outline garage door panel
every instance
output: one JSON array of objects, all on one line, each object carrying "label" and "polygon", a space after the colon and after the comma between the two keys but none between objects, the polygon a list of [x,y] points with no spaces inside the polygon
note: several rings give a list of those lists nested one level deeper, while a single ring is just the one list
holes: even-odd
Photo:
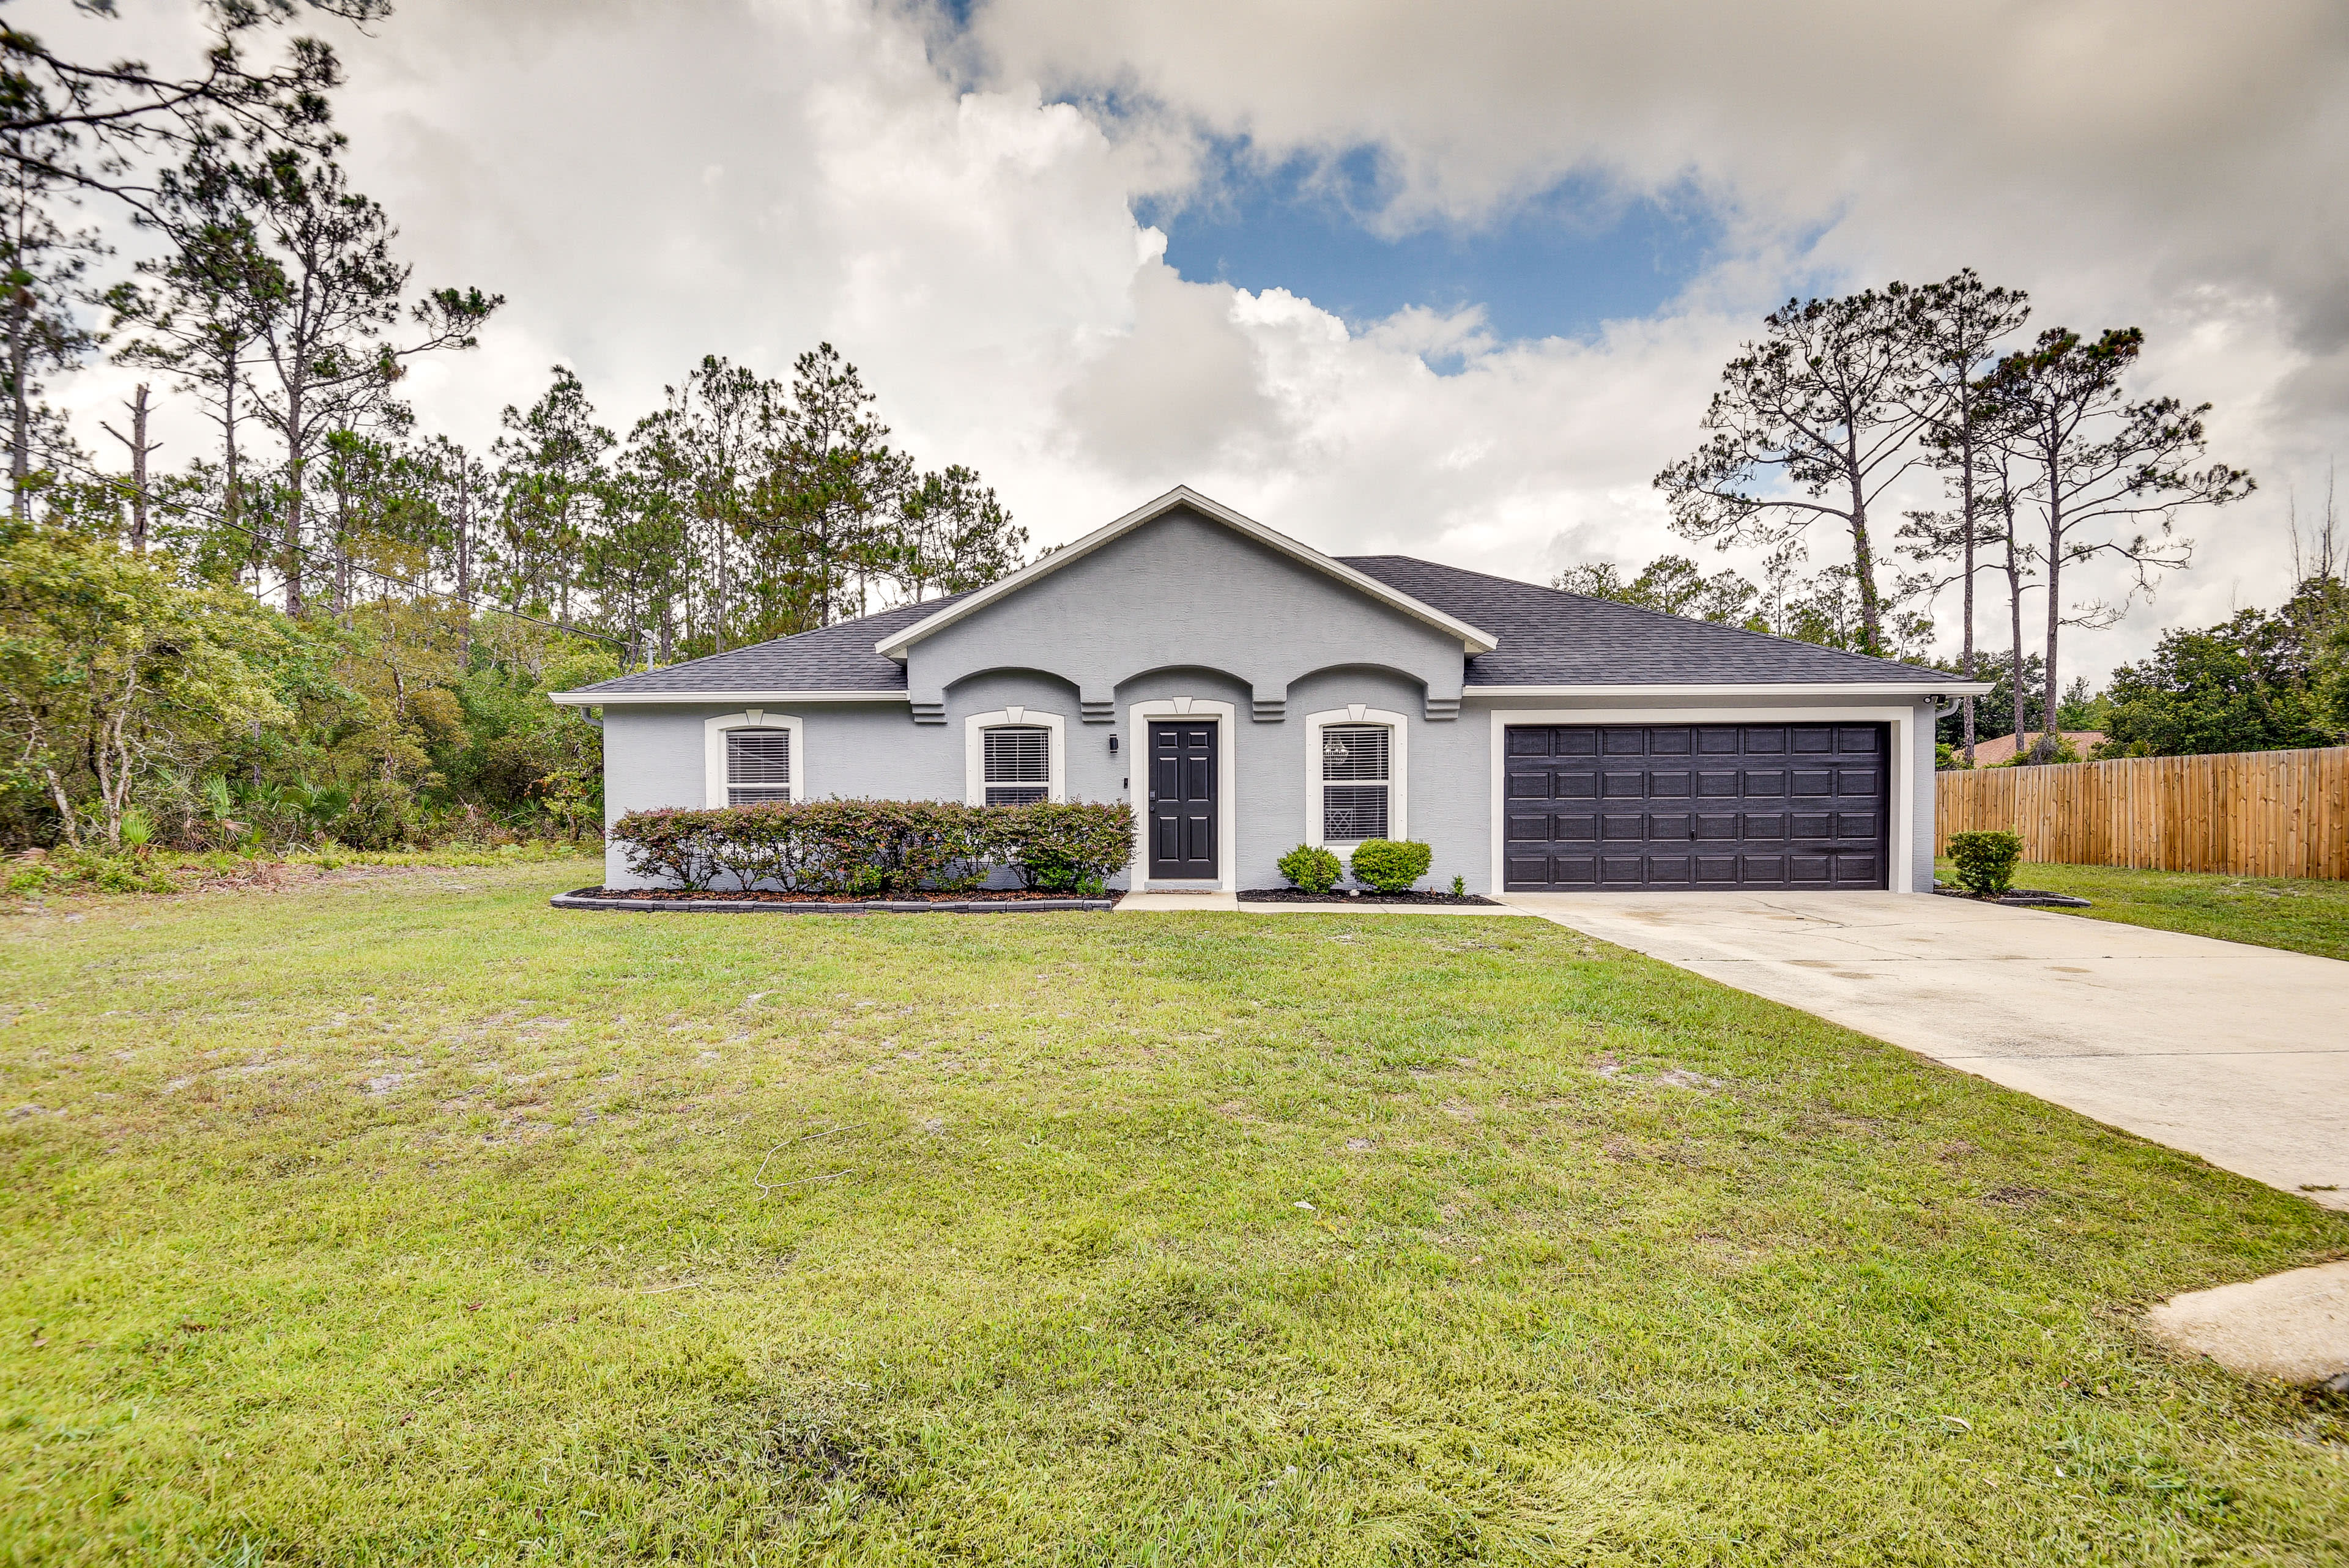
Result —
[{"label": "garage door panel", "polygon": [[[1508,888],[1883,887],[1889,866],[1889,727],[1822,724],[1507,727],[1504,869]],[[1558,810],[1567,800],[1585,804],[1582,810]]]}]

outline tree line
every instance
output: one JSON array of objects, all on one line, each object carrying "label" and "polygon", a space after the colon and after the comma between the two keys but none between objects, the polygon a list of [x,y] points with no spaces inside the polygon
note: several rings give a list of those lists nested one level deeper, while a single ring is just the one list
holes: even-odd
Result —
[{"label": "tree line", "polygon": [[[0,26],[0,245],[9,505],[0,535],[0,718],[8,748],[0,839],[70,843],[278,841],[326,832],[380,847],[489,824],[495,832],[594,826],[601,781],[595,730],[542,701],[548,687],[719,651],[981,584],[1019,565],[1029,537],[977,473],[958,463],[926,468],[895,446],[860,371],[826,343],[798,356],[784,377],[706,356],[621,436],[600,422],[581,377],[560,365],[536,401],[507,407],[486,442],[421,434],[403,385],[419,360],[470,350],[505,301],[476,286],[417,287],[388,213],[351,184],[330,107],[343,70],[330,44],[270,34],[296,6],[212,5],[212,43],[191,73],[67,57],[22,28]],[[119,414],[79,431],[47,400],[55,379],[103,359],[145,374]],[[201,416],[203,448],[162,467],[152,418],[169,396]],[[82,217],[93,201],[128,211],[147,252],[123,268]],[[317,0],[316,14],[367,23],[388,14],[380,0]]]}]

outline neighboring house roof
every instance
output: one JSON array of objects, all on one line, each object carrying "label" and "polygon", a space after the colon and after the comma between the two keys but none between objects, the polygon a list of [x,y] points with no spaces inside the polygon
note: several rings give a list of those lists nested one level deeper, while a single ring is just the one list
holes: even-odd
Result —
[{"label": "neighboring house roof", "polygon": [[[2013,759],[2018,751],[2016,736],[2010,735],[1977,740],[1974,750],[1975,764],[1979,767],[1999,765]],[[2085,758],[2094,748],[2101,745],[2108,738],[2103,731],[2060,731],[2060,737],[2071,744],[2077,754]],[[2021,739],[2024,748],[2036,743],[2041,732],[2027,732]]]},{"label": "neighboring house roof", "polygon": [[1709,687],[1795,684],[1862,686],[1955,693],[1989,687],[1960,681],[1944,672],[1858,655],[1402,556],[1344,557],[1345,563],[1440,608],[1473,615],[1497,634],[1498,647],[1467,661],[1468,688],[1651,686]]},{"label": "neighboring house roof", "polygon": [[1495,638],[1463,615],[1434,607],[1391,583],[1361,573],[1182,485],[1157,499],[1016,572],[902,629],[895,629],[876,644],[876,652],[901,659],[913,644],[992,603],[1081,559],[1135,529],[1178,509],[1189,510],[1215,521],[1309,568],[1337,579],[1376,600],[1459,638],[1467,654],[1485,653],[1497,645]]}]

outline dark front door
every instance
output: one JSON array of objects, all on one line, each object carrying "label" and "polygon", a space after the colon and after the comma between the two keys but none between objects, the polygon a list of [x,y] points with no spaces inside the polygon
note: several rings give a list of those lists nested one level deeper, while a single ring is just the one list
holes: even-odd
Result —
[{"label": "dark front door", "polygon": [[1217,794],[1217,722],[1180,720],[1149,724],[1149,877],[1154,880],[1216,880],[1219,876],[1216,836]]},{"label": "dark front door", "polygon": [[1511,727],[1506,733],[1505,886],[1513,891],[1636,888],[1880,889],[1888,885],[1889,731],[1883,724],[1753,724]]}]

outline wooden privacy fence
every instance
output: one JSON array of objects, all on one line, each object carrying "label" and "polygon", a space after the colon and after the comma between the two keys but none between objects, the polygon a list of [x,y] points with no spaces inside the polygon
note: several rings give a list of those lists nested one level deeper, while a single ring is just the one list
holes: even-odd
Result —
[{"label": "wooden privacy fence", "polygon": [[2349,879],[2349,747],[1946,771],[1936,775],[1937,852],[1946,853],[1950,834],[1961,830],[2013,829],[2022,834],[2027,861],[2282,877]]}]

